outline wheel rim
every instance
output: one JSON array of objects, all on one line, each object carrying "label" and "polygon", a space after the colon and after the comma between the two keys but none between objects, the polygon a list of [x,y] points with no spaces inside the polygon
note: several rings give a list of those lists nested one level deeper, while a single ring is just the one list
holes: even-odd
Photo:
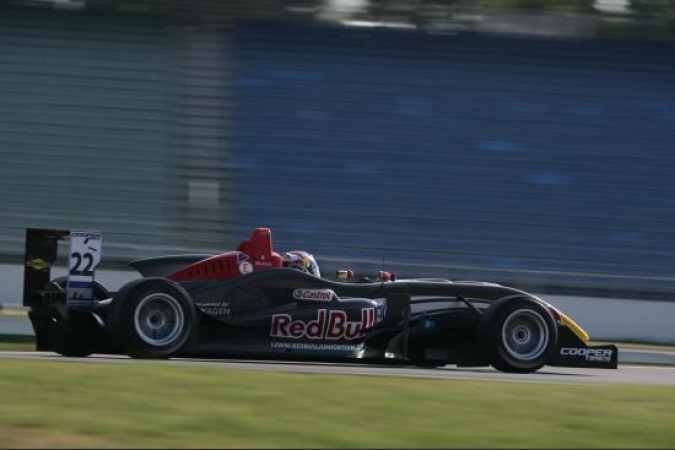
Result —
[{"label": "wheel rim", "polygon": [[183,329],[185,321],[185,317],[182,309],[177,299],[170,295],[163,293],[156,293],[144,297],[139,303],[135,310],[134,317],[134,324],[137,335],[146,343],[154,347],[161,347],[172,343],[181,333]]},{"label": "wheel rim", "polygon": [[513,312],[505,319],[502,329],[502,340],[505,349],[508,354],[519,361],[528,362],[539,358],[546,350],[549,340],[549,331],[546,321],[542,315],[535,311],[531,310],[518,310]]}]

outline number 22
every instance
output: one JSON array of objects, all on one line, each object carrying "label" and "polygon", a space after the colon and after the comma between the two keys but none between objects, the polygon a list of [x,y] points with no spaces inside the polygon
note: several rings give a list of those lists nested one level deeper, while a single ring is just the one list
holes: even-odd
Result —
[{"label": "number 22", "polygon": [[[83,255],[78,252],[73,252],[70,256],[77,261],[75,264],[71,266],[70,274],[80,275],[91,274],[94,263],[94,259],[91,253],[84,253]],[[83,269],[80,267],[84,264],[86,264]]]}]

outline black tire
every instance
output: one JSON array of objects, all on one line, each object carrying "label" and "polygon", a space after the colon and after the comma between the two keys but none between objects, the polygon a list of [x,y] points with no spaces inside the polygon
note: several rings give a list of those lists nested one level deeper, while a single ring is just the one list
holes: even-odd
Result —
[{"label": "black tire", "polygon": [[554,353],[557,346],[558,335],[555,321],[547,308],[535,300],[527,298],[510,298],[501,300],[490,306],[481,319],[481,338],[491,365],[496,369],[504,372],[517,373],[526,373],[533,372],[546,365]]},{"label": "black tire", "polygon": [[[97,345],[101,338],[102,330],[92,313],[85,311],[71,310],[67,320],[55,322],[50,326],[49,343],[49,347],[55,352],[67,357],[85,357],[90,355],[96,351]],[[94,281],[93,286],[93,294],[94,300],[101,300],[109,298],[109,292],[100,282]],[[65,276],[55,278],[52,282],[62,291],[65,291],[68,278]]]},{"label": "black tire", "polygon": [[113,299],[108,316],[108,325],[114,346],[120,351],[136,358],[168,358],[178,353],[195,338],[197,325],[197,313],[188,293],[178,284],[164,278],[143,278],[127,284],[119,291]]}]

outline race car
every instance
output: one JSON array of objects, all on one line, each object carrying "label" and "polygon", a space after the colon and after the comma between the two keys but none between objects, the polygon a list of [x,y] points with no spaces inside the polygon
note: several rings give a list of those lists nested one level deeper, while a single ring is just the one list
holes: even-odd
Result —
[{"label": "race car", "polygon": [[[95,230],[26,229],[23,299],[35,332],[37,350],[53,351],[65,356],[82,357],[94,354],[122,354],[137,358],[206,357],[212,358],[281,359],[381,363],[435,367],[451,364],[461,367],[490,366],[504,372],[531,373],[547,365],[617,369],[618,351],[615,345],[589,346],[589,336],[579,325],[553,305],[525,291],[490,282],[426,278],[399,278],[383,270],[372,276],[357,277],[349,270],[339,270],[334,280],[322,275],[312,255],[306,251],[275,252],[270,228],[258,228],[234,250],[215,254],[187,254],[156,257],[129,262],[141,275],[112,293],[94,278],[101,257],[102,235]],[[51,274],[60,243],[70,242],[68,276],[52,279]]]}]

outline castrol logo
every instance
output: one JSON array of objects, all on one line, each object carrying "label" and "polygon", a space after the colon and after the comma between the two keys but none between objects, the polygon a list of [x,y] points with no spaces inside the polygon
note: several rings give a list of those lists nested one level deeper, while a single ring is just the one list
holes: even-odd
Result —
[{"label": "castrol logo", "polygon": [[330,289],[295,289],[293,292],[293,298],[296,300],[303,300],[326,301],[330,301],[334,299],[337,295]]}]

